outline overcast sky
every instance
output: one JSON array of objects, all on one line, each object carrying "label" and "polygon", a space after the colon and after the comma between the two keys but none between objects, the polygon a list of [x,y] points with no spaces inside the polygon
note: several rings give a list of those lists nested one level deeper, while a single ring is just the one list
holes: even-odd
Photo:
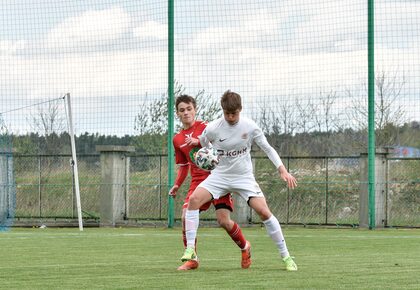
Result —
[{"label": "overcast sky", "polygon": [[[127,1],[3,0],[0,10],[0,82],[1,112],[26,105],[32,100],[56,98],[69,91],[74,99],[78,131],[102,131],[110,133],[133,133],[132,123],[138,108],[138,99],[161,96],[167,88],[167,1]],[[194,94],[202,88],[217,99],[226,88],[239,91],[252,111],[265,98],[286,100],[320,98],[323,92],[335,91],[343,98],[336,110],[351,105],[349,101],[344,99],[347,91],[359,91],[367,76],[367,1],[357,0],[350,1],[338,0],[321,1],[305,0],[281,1],[216,1],[193,0],[187,1],[175,1],[175,77],[186,89],[186,93]],[[376,71],[383,71],[404,81],[404,89],[400,99],[407,108],[411,120],[420,115],[420,1],[383,0],[375,2],[376,40]],[[122,98],[124,107],[118,109]]]}]

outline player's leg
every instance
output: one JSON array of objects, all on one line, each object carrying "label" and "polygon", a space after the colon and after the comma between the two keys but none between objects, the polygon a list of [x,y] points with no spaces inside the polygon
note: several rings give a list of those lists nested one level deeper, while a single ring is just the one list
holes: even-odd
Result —
[{"label": "player's leg", "polygon": [[183,206],[182,213],[181,221],[182,223],[182,238],[184,246],[184,250],[186,248],[187,244],[187,242],[185,232],[185,217],[186,207],[184,208]]},{"label": "player's leg", "polygon": [[[189,191],[188,192],[183,205],[182,218],[182,234],[184,246],[184,251],[187,247],[187,243],[185,225],[185,216],[188,205],[189,199],[192,194],[197,187],[202,181],[203,180],[196,179],[191,182]],[[184,264],[179,267],[178,266],[178,270],[193,270],[198,268],[199,266],[199,260],[197,255],[195,259],[186,261]],[[200,212],[206,210],[210,207],[211,203],[212,202],[208,202],[201,206],[199,210]],[[197,237],[196,236],[195,243],[195,250],[197,254]]]},{"label": "player's leg", "polygon": [[267,205],[265,197],[250,197],[248,203],[251,208],[253,208],[260,217],[264,224],[266,228],[267,232],[272,239],[276,245],[285,264],[288,271],[297,271],[297,266],[293,260],[290,256],[282,231],[280,224],[277,218],[272,214]]},{"label": "player's leg", "polygon": [[[196,257],[195,259],[186,261],[184,264],[179,267],[178,266],[178,270],[193,270],[198,268],[199,266],[199,261],[197,253],[197,238],[196,236],[195,243],[195,247]],[[186,213],[188,203],[186,203],[184,208],[183,211],[182,223],[183,229],[183,234],[184,250],[185,250],[187,246],[187,242],[185,230],[185,211]],[[206,203],[200,207],[199,211],[201,214],[201,212],[206,210],[210,207],[211,203],[212,202],[208,202]]]},{"label": "player's leg", "polygon": [[[195,182],[192,182],[189,190],[184,201],[184,203],[182,207],[182,215],[181,219],[182,223],[182,235],[184,247],[184,250],[187,246],[187,243],[185,225],[185,217],[189,201],[190,197],[196,188],[199,183]],[[211,204],[209,203],[207,203],[200,207],[200,211],[204,211],[208,209],[209,208]],[[195,240],[195,247],[197,244],[197,237]]]},{"label": "player's leg", "polygon": [[241,229],[237,223],[230,218],[230,214],[233,210],[233,200],[231,194],[229,194],[222,197],[217,200],[213,200],[213,203],[216,209],[216,214],[217,220],[220,226],[223,227],[234,242],[241,250],[242,255],[241,264],[242,269],[249,268],[252,262],[251,259],[251,246],[249,242],[245,238],[243,234]]},{"label": "player's leg", "polygon": [[209,201],[213,198],[209,191],[202,187],[197,187],[194,192],[190,197],[185,215],[185,228],[187,243],[187,247],[181,260],[185,262],[185,261],[192,260],[196,258],[195,247],[195,241],[199,224],[199,210],[202,205]]},{"label": "player's leg", "polygon": [[[184,271],[193,270],[198,268],[199,267],[199,263],[198,256],[196,256],[196,258],[192,260],[187,261],[182,265],[177,268],[177,270]],[[186,249],[187,245],[186,235],[185,230],[185,215],[187,208],[188,203],[185,203],[184,204],[182,212],[182,235],[184,247],[184,251]],[[195,246],[197,243],[197,238],[195,241]],[[189,197],[188,194],[187,197]],[[187,202],[187,198],[186,201]]]}]

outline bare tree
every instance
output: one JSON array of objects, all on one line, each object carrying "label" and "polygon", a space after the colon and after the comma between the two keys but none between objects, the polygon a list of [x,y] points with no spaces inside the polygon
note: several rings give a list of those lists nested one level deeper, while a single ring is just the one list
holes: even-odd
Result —
[{"label": "bare tree", "polygon": [[46,108],[38,107],[37,115],[32,117],[33,125],[32,125],[35,130],[42,133],[47,136],[53,133],[58,133],[62,131],[64,127],[65,121],[63,117],[59,115],[58,103],[54,102],[48,102]]},{"label": "bare tree", "polygon": [[336,112],[333,112],[334,106],[337,100],[337,92],[332,90],[325,93],[321,91],[319,94],[319,102],[311,102],[313,115],[312,119],[316,130],[312,135],[313,140],[311,148],[314,155],[326,155],[337,154],[341,149],[343,145],[337,139],[332,137],[334,132],[338,132],[342,129],[340,123],[340,114]]},{"label": "bare tree", "polygon": [[315,127],[313,121],[313,115],[314,117],[316,111],[314,107],[310,98],[306,99],[308,100],[303,101],[299,99],[296,99],[295,104],[297,111],[297,124],[300,132],[303,133],[307,133],[309,132]]},{"label": "bare tree", "polygon": [[293,135],[297,127],[296,111],[294,106],[290,105],[290,103],[286,101],[287,102],[279,103],[277,110],[278,108],[279,116],[277,120],[276,118],[275,126],[274,126],[276,129],[276,124],[282,124],[282,131],[278,130],[278,133],[286,135]]},{"label": "bare tree", "polygon": [[387,78],[384,72],[377,76],[376,81],[376,85],[377,95],[379,98],[379,103],[375,105],[375,109],[377,109],[378,119],[374,121],[376,122],[376,127],[380,130],[384,129],[388,124],[393,124],[397,126],[402,125],[405,121],[405,113],[401,105],[396,103],[400,96],[402,89],[405,84],[405,80],[397,81],[396,75],[389,78]]},{"label": "bare tree", "polygon": [[272,134],[278,135],[285,134],[283,135],[293,134],[296,129],[297,125],[296,117],[295,116],[296,112],[295,107],[286,100],[276,97],[269,104],[265,101],[259,102],[259,106],[258,111],[253,113],[253,118],[259,125],[265,134],[269,135]]},{"label": "bare tree", "polygon": [[258,103],[259,105],[258,112],[253,112],[253,118],[260,126],[263,131],[266,135],[270,144],[279,151],[285,154],[290,154],[291,143],[289,142],[297,127],[296,115],[296,111],[294,106],[290,104],[290,102],[279,97],[276,97],[269,103],[262,101]]},{"label": "bare tree", "polygon": [[252,112],[252,117],[255,121],[256,120],[263,132],[267,133],[265,134],[270,134],[272,129],[271,109],[267,106],[264,105],[259,107],[259,112],[255,111]]},{"label": "bare tree", "polygon": [[4,121],[2,114],[0,114],[0,133],[1,135],[5,135],[8,134],[8,129]]},{"label": "bare tree", "polygon": [[[396,73],[392,76],[388,76],[386,72],[379,72],[375,78],[375,126],[376,142],[378,146],[393,145],[400,142],[398,128],[406,122],[405,112],[401,104],[397,103],[405,83],[404,77],[401,79],[398,78]],[[367,86],[365,83],[360,96],[354,96],[352,92],[348,90],[347,95],[353,99],[353,106],[349,115],[359,130],[367,130],[368,119]]]},{"label": "bare tree", "polygon": [[311,111],[314,112],[313,119],[314,123],[317,128],[318,132],[326,132],[329,134],[334,130],[340,129],[341,127],[340,123],[339,114],[333,114],[333,106],[335,105],[337,98],[337,94],[334,90],[327,93],[320,92],[320,104],[311,103],[312,109]]},{"label": "bare tree", "polygon": [[61,99],[57,100],[53,100],[46,103],[40,104],[37,108],[37,112],[30,115],[28,122],[30,123],[31,128],[41,136],[43,136],[45,143],[40,145],[40,151],[46,154],[54,154],[59,153],[60,149],[59,139],[59,135],[63,132],[66,127],[66,121],[65,117],[60,110],[60,106],[59,102],[63,101]]}]

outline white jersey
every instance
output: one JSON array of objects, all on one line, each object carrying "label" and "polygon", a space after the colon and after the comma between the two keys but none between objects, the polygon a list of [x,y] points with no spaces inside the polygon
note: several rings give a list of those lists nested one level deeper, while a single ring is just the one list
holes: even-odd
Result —
[{"label": "white jersey", "polygon": [[240,115],[239,121],[234,125],[230,125],[223,117],[209,123],[199,138],[202,146],[213,146],[218,152],[220,157],[218,166],[213,170],[211,175],[221,175],[227,177],[236,177],[253,175],[253,169],[250,152],[253,141],[262,149],[277,168],[283,164],[277,152],[268,143],[262,131],[254,121]]}]

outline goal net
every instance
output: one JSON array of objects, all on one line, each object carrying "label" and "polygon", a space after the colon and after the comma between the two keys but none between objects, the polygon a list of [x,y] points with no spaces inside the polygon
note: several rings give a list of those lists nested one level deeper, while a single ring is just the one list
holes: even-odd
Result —
[{"label": "goal net", "polygon": [[77,160],[75,153],[74,135],[71,119],[71,112],[70,97],[68,94],[55,99],[17,99],[3,105],[0,115],[0,226],[5,230],[12,225],[15,218],[19,218],[23,223],[25,220],[38,221],[40,226],[50,219],[73,219],[78,218],[80,230],[82,230],[80,202],[80,197],[78,184]]}]

